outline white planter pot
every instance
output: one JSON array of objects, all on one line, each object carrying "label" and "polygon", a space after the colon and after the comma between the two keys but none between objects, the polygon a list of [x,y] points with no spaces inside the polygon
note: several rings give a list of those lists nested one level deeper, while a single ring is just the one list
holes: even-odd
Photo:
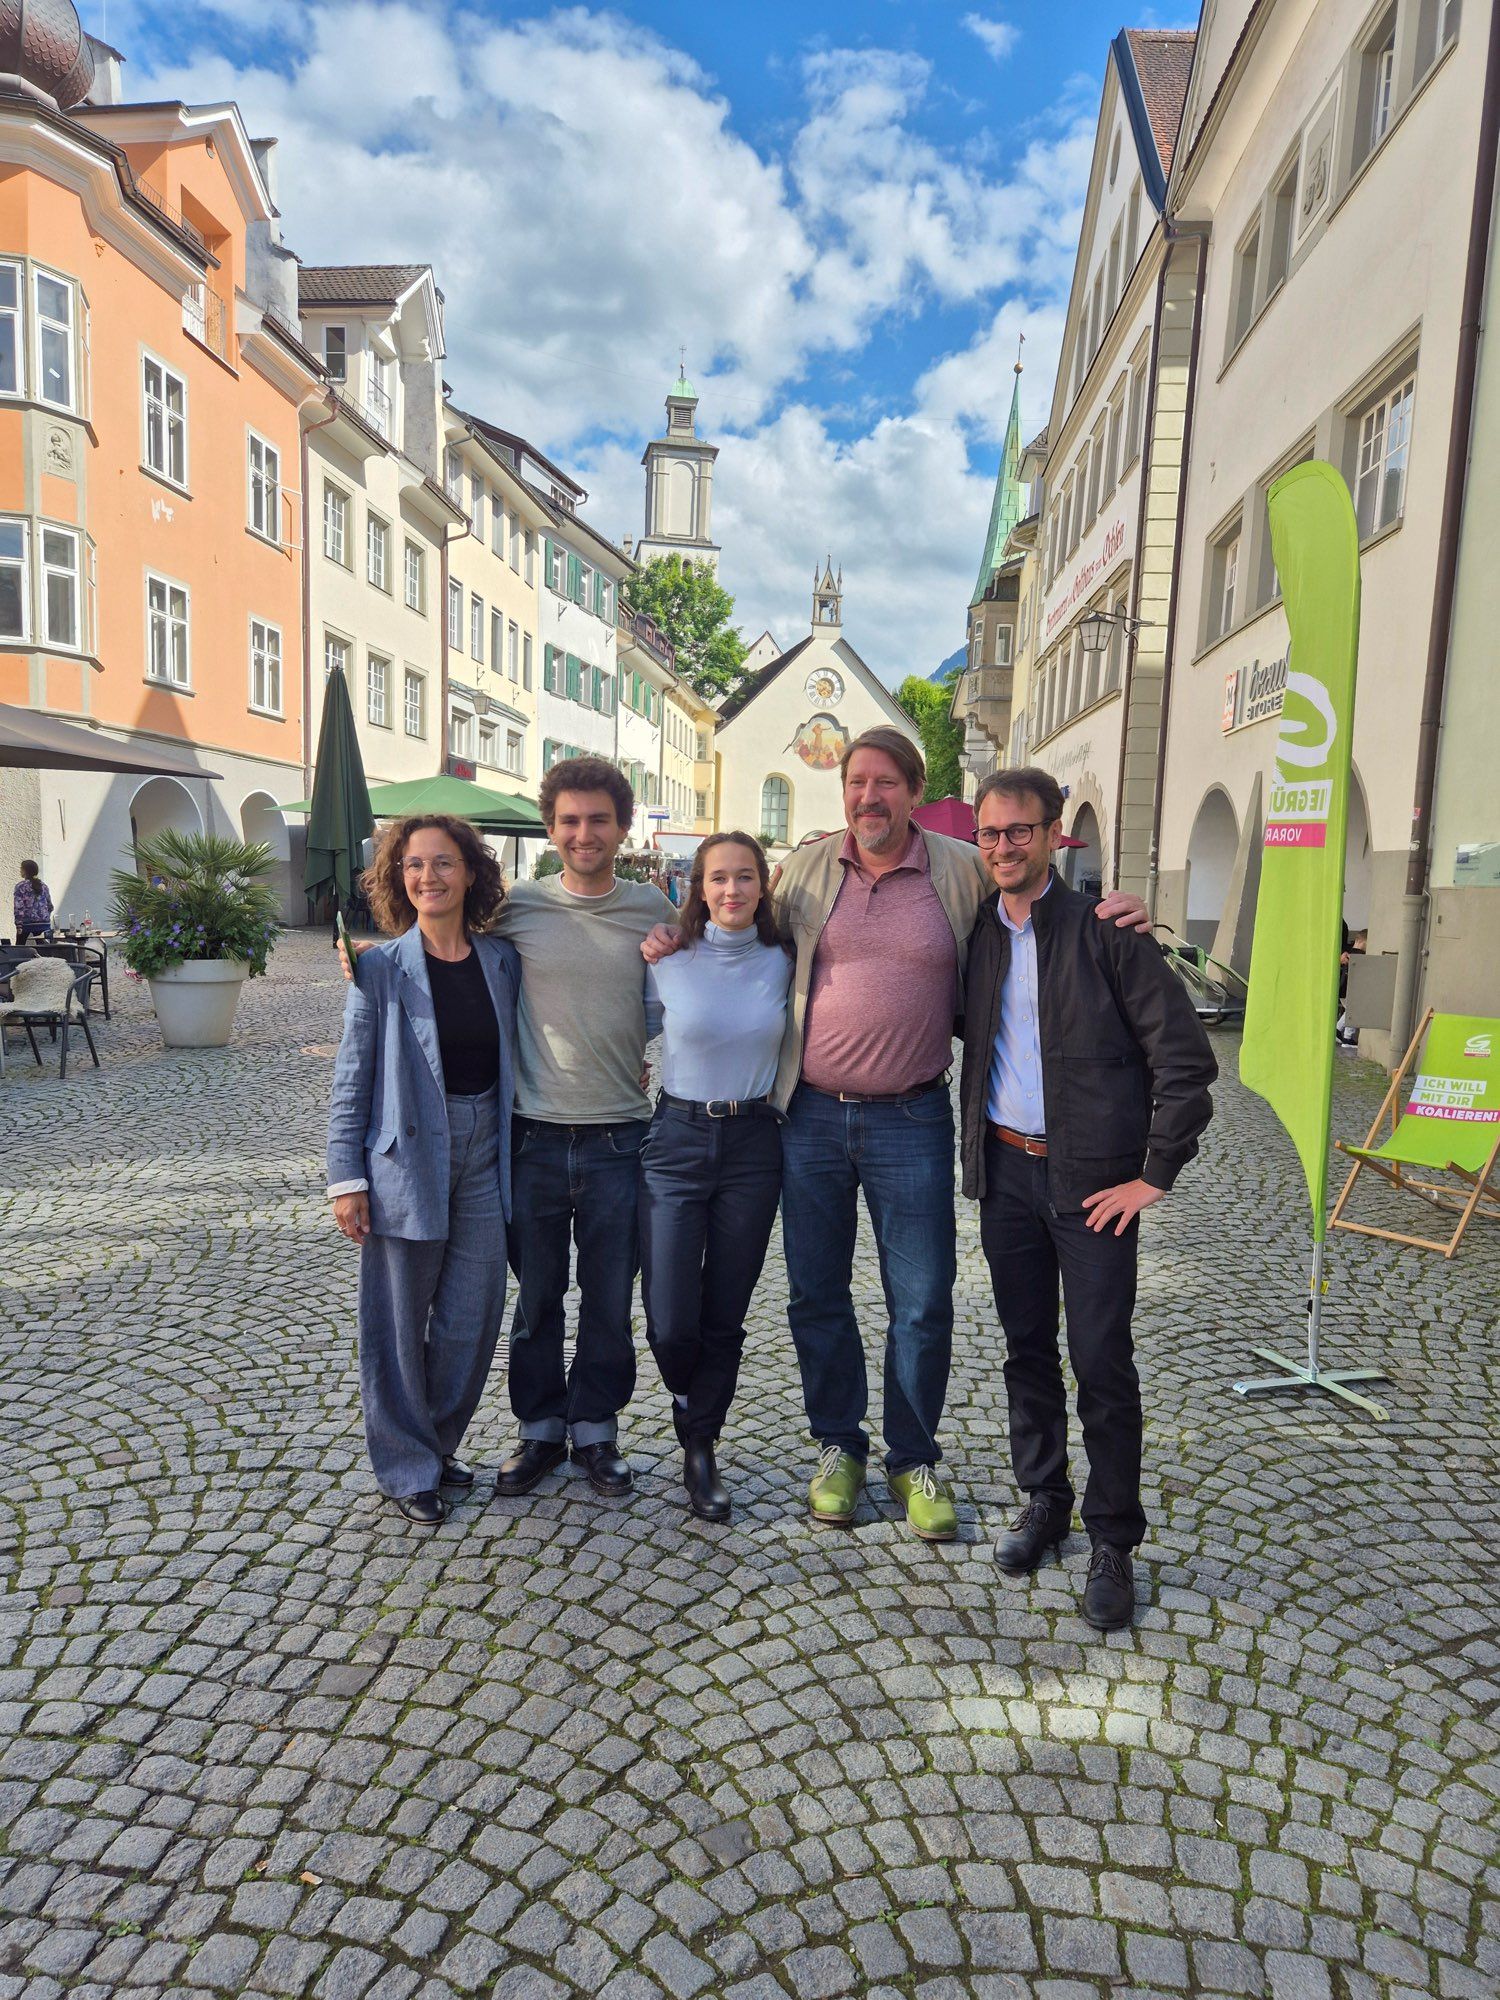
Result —
[{"label": "white planter pot", "polygon": [[240,988],[249,972],[245,962],[222,960],[193,960],[149,977],[153,1003],[166,1047],[222,1047],[230,1040]]}]

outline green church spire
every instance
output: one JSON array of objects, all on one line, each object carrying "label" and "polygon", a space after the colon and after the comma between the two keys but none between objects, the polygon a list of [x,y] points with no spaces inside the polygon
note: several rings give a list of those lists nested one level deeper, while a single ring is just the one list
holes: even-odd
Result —
[{"label": "green church spire", "polygon": [[1007,540],[1023,514],[1025,495],[1020,473],[1021,448],[1020,437],[1019,392],[1021,363],[1015,364],[1015,379],[1003,451],[978,579],[971,602],[979,602],[1001,560]]}]

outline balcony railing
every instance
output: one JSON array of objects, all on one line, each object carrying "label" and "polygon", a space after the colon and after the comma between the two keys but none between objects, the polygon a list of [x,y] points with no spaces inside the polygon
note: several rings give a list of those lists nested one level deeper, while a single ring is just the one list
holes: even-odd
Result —
[{"label": "balcony railing", "polygon": [[617,604],[617,628],[632,636],[636,642],[655,655],[662,664],[675,671],[675,648],[653,619],[644,613],[632,612],[621,602]]},{"label": "balcony railing", "polygon": [[159,214],[200,249],[206,249],[206,243],[201,231],[178,210],[173,207],[148,181],[132,176],[134,190]]},{"label": "balcony railing", "polygon": [[392,399],[388,392],[372,380],[367,385],[361,408],[366,419],[379,435],[389,440],[392,433],[393,407]]},{"label": "balcony railing", "polygon": [[212,352],[227,362],[229,358],[229,328],[230,316],[227,302],[209,286],[200,283],[189,288],[182,299],[182,323],[185,330]]}]

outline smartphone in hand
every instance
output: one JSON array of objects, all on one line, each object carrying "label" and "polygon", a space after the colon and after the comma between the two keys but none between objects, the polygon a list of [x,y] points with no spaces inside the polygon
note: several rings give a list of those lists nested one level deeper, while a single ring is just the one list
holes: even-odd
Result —
[{"label": "smartphone in hand", "polygon": [[342,910],[337,910],[335,920],[337,942],[342,947],[350,978],[357,984],[358,978],[358,958]]}]

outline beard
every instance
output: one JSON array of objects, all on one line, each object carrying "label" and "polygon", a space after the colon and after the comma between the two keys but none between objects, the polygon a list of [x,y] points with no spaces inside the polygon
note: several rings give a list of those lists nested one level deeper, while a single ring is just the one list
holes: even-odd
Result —
[{"label": "beard", "polygon": [[883,854],[889,851],[898,837],[896,827],[890,815],[861,815],[856,818],[855,837],[858,846],[874,854]]}]

